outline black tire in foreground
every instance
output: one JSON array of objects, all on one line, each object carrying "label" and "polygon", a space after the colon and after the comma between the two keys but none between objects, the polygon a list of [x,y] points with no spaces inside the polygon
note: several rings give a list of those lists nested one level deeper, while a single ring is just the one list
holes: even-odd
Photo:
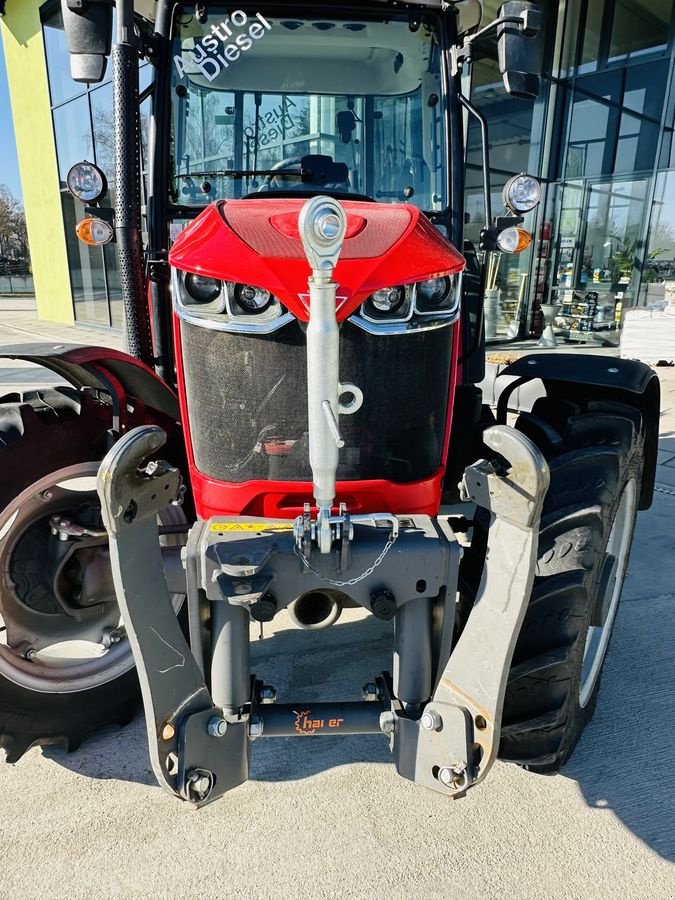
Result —
[{"label": "black tire in foreground", "polygon": [[536,574],[532,594],[513,657],[504,704],[499,757],[540,773],[556,773],[569,758],[596,706],[601,671],[617,609],[631,546],[639,497],[644,457],[642,417],[635,409],[619,403],[587,401],[583,406],[545,397],[536,402],[530,414],[521,413],[515,426],[537,444],[549,462],[551,481],[542,513]]},{"label": "black tire in foreground", "polygon": [[92,529],[102,528],[94,477],[108,446],[112,415],[107,399],[91,392],[61,387],[0,397],[0,743],[8,762],[15,762],[30,746],[59,743],[74,750],[85,736],[108,724],[126,724],[138,708],[140,693],[128,641],[108,639],[119,627],[119,613],[110,581],[106,541],[75,552],[59,570],[58,541],[50,532],[49,520],[55,513]]}]

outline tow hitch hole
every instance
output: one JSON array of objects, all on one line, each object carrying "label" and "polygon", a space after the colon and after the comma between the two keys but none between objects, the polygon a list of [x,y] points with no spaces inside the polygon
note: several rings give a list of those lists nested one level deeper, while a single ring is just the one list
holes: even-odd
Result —
[{"label": "tow hitch hole", "polygon": [[477,730],[484,730],[487,728],[487,724],[486,719],[481,715],[477,715],[474,720]]},{"label": "tow hitch hole", "polygon": [[129,523],[133,522],[137,514],[138,508],[136,502],[132,499],[124,512],[123,517],[125,522]]},{"label": "tow hitch hole", "polygon": [[423,579],[421,579],[417,581],[416,586],[417,593],[422,594],[425,592],[427,585],[426,581]]},{"label": "tow hitch hole", "polygon": [[170,752],[172,753],[167,754],[165,761],[166,770],[168,775],[173,776],[177,774],[178,770],[178,758],[176,753]]}]

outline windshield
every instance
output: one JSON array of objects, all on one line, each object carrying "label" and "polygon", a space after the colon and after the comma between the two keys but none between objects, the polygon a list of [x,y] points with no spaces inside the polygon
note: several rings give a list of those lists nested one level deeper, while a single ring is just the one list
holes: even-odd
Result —
[{"label": "windshield", "polygon": [[183,206],[202,206],[218,198],[230,198],[275,191],[305,192],[318,190],[366,196],[382,202],[407,201],[429,212],[446,208],[446,166],[443,133],[443,99],[438,21],[434,16],[398,15],[381,18],[302,18],[209,7],[207,21],[199,23],[192,5],[176,16],[172,71],[172,200]]}]

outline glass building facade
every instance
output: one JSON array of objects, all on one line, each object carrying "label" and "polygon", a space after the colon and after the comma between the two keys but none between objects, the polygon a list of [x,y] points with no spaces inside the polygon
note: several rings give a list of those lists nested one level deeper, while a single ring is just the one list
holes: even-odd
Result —
[{"label": "glass building facade", "polygon": [[[496,336],[537,337],[543,325],[541,306],[554,305],[556,332],[567,340],[617,344],[626,309],[660,302],[665,297],[665,281],[675,277],[675,151],[673,133],[675,105],[673,0],[569,0],[563,3],[542,3],[545,12],[544,73],[540,98],[533,103],[508,97],[500,80],[495,40],[482,43],[471,78],[472,99],[489,121],[492,194],[495,210],[501,208],[501,187],[511,175],[526,170],[542,179],[543,197],[539,210],[528,215],[524,224],[536,237],[530,250],[517,257],[501,257],[499,268],[500,305]],[[471,123],[468,134],[467,237],[477,241],[481,209],[480,133]],[[486,20],[497,14],[498,2],[485,2]]]},{"label": "glass building facade", "polygon": [[[41,13],[59,177],[59,183],[75,321],[102,326],[122,327],[122,309],[121,292],[114,245],[91,247],[78,240],[75,232],[76,224],[85,218],[84,204],[69,193],[66,186],[66,178],[71,165],[83,160],[95,162],[107,176],[110,189],[100,202],[102,206],[114,206],[113,184],[115,175],[114,154],[113,105],[110,64],[105,79],[100,85],[88,86],[72,81],[60,4],[50,2],[41,7]],[[140,90],[148,86],[150,79],[150,67],[145,65],[140,68]]]},{"label": "glass building facade", "polygon": [[[675,278],[675,143],[672,138],[675,115],[673,0],[541,0],[545,21],[542,49],[544,75],[540,97],[534,102],[507,95],[498,68],[496,39],[488,36],[476,49],[474,66],[466,78],[466,89],[489,124],[491,190],[494,213],[500,212],[502,187],[511,175],[525,170],[542,178],[542,205],[527,216],[524,225],[535,236],[531,248],[518,256],[501,256],[498,270],[499,314],[491,329],[498,339],[537,337],[543,325],[542,305],[557,306],[556,332],[572,341],[617,343],[626,308],[656,303],[664,297],[666,279]],[[69,166],[82,158],[96,162],[113,182],[112,90],[109,79],[92,89],[72,82],[58,2],[42,6],[41,11],[73,305],[77,321],[121,327],[120,288],[113,247],[89,248],[75,238],[75,225],[84,215],[83,207],[64,188]],[[475,120],[467,119],[466,238],[477,243],[483,218],[483,192],[480,131]],[[485,0],[484,23],[497,16],[499,0]],[[141,70],[141,87],[148,83],[150,72]],[[103,200],[114,206],[113,196]]]}]

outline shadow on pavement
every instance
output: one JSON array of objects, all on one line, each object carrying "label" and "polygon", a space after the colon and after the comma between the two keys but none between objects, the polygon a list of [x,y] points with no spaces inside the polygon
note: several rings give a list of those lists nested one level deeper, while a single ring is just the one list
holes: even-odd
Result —
[{"label": "shadow on pavement", "polygon": [[675,643],[675,541],[672,531],[675,520],[675,500],[667,494],[656,493],[651,511],[640,514],[622,600],[603,673],[598,705],[594,717],[562,774],[576,781],[588,806],[608,809],[641,840],[666,859],[675,861],[675,779],[673,775],[675,755],[675,670],[673,650]]}]

